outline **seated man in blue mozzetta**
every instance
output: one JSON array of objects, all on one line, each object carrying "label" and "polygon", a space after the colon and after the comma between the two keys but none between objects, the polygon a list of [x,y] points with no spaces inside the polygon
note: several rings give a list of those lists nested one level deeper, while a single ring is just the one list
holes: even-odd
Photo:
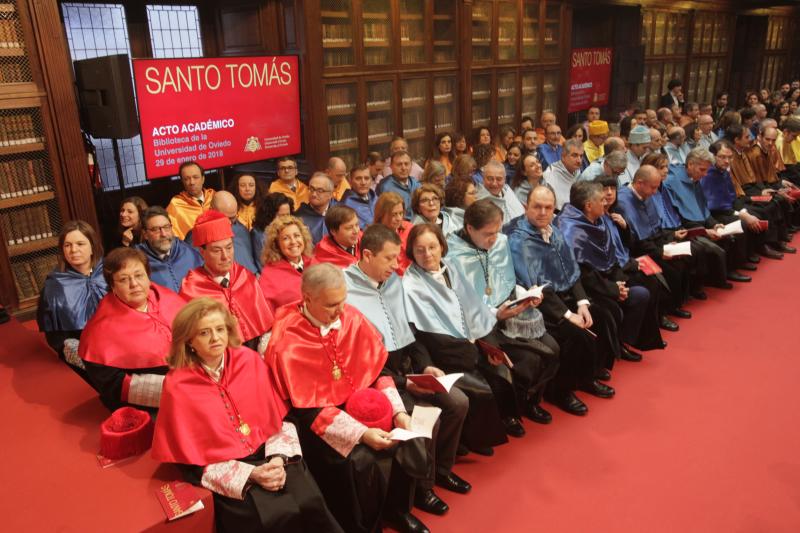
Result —
[{"label": "seated man in blue mozzetta", "polygon": [[333,182],[329,176],[323,172],[315,172],[311,177],[309,181],[309,196],[308,203],[301,204],[295,215],[303,220],[304,224],[309,228],[314,246],[318,244],[324,237],[328,235],[328,230],[325,224],[325,216],[329,208],[337,203],[332,199],[334,188]]},{"label": "seated man in blue mozzetta", "polygon": [[413,216],[413,212],[411,204],[411,194],[420,186],[419,182],[410,175],[412,164],[412,160],[410,154],[404,151],[396,151],[391,156],[391,174],[379,183],[376,189],[378,197],[384,192],[390,191],[398,193],[403,198],[405,207],[405,219],[410,220]]},{"label": "seated man in blue mozzetta", "polygon": [[166,210],[160,206],[151,206],[144,213],[142,217],[142,225],[144,242],[136,246],[144,252],[148,259],[151,271],[151,280],[160,285],[179,293],[183,279],[189,271],[202,265],[202,258],[195,248],[175,237]]},{"label": "seated man in blue mozzetta", "polygon": [[377,201],[377,194],[372,189],[373,180],[367,165],[359,164],[351,168],[349,178],[350,188],[344,194],[340,203],[355,210],[359,220],[360,229],[364,230],[366,226],[372,223],[374,219],[374,215],[375,205]]}]

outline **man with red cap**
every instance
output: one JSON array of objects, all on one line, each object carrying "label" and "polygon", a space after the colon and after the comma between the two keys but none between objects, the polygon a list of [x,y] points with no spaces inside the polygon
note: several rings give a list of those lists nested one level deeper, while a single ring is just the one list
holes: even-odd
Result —
[{"label": "man with red cap", "polygon": [[209,210],[197,217],[193,230],[193,245],[197,247],[204,261],[203,266],[191,270],[183,280],[180,294],[189,299],[204,296],[210,297],[222,302],[238,320],[241,334],[244,344],[263,353],[272,327],[273,317],[266,300],[254,275],[234,260],[234,237],[230,222],[225,215],[217,211]]}]

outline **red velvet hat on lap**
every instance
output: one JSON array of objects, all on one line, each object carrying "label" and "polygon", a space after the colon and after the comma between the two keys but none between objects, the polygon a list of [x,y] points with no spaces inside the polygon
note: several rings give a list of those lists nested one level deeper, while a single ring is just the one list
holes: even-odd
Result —
[{"label": "red velvet hat on lap", "polygon": [[231,224],[227,217],[219,211],[213,210],[208,210],[200,215],[196,220],[192,233],[192,244],[197,247],[203,246],[209,243],[223,240],[234,236]]},{"label": "red velvet hat on lap", "polygon": [[100,453],[104,458],[116,460],[139,454],[149,449],[152,443],[154,425],[148,412],[126,406],[118,409],[107,419],[101,424],[101,438]]},{"label": "red velvet hat on lap", "polygon": [[345,409],[354,419],[371,428],[378,428],[388,432],[392,430],[392,419],[393,411],[392,406],[388,399],[384,394],[373,388],[366,388],[352,394],[346,403]]}]

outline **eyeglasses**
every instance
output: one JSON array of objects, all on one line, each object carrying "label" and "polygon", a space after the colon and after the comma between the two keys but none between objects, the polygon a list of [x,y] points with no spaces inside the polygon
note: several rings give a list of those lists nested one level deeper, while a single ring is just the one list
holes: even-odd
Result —
[{"label": "eyeglasses", "polygon": [[279,168],[278,166],[278,171],[283,172],[288,172],[296,170],[298,168],[295,166],[280,166]]},{"label": "eyeglasses", "polygon": [[322,188],[318,188],[310,186],[308,187],[310,194],[317,194],[319,195],[330,194],[333,192],[332,191]]},{"label": "eyeglasses", "polygon": [[425,198],[421,198],[418,203],[424,204],[428,204],[432,205],[440,203],[440,199],[438,197],[434,196],[434,197]]},{"label": "eyeglasses", "polygon": [[172,229],[172,223],[164,225],[148,228],[147,227],[147,231],[148,231],[155,234],[156,233],[167,232]]}]

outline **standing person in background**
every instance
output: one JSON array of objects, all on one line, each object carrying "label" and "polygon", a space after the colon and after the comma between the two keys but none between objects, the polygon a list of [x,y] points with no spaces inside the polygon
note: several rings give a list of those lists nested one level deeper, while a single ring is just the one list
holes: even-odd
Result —
[{"label": "standing person in background", "polygon": [[257,209],[260,204],[263,200],[264,194],[263,188],[253,175],[245,173],[237,175],[232,181],[228,189],[232,193],[236,200],[238,205],[238,220],[246,227],[248,231],[252,229]]},{"label": "standing person in background", "polygon": [[384,178],[383,172],[385,164],[383,157],[379,152],[370,152],[367,156],[365,163],[369,169],[370,175],[372,179],[372,189],[374,190],[380,180]]},{"label": "standing person in background", "polygon": [[469,147],[465,135],[461,132],[454,132],[451,137],[453,145],[453,152],[455,157],[458,157],[460,155],[469,153]]},{"label": "standing person in background", "polygon": [[385,192],[395,192],[400,195],[403,199],[405,207],[405,218],[409,219],[413,216],[413,212],[411,208],[411,195],[419,186],[419,182],[415,178],[411,176],[412,162],[410,154],[404,151],[395,151],[391,157],[391,174],[381,182],[376,191],[379,196]]},{"label": "standing person in background", "polygon": [[199,215],[209,209],[215,190],[208,188],[204,189],[204,169],[197,163],[193,161],[186,161],[179,166],[179,174],[183,188],[183,191],[172,198],[166,209],[175,234],[180,239],[184,239],[189,231],[193,228],[195,221]]},{"label": "standing person in background", "polygon": [[666,94],[662,95],[659,101],[659,107],[665,107],[671,109],[673,105],[676,105],[683,109],[684,104],[684,100],[682,82],[680,79],[674,78],[669,81],[667,87],[668,91]]},{"label": "standing person in background", "polygon": [[296,161],[290,157],[280,157],[276,164],[278,179],[272,182],[268,192],[273,193],[281,193],[293,200],[293,210],[297,210],[301,204],[308,201],[309,193],[307,186],[298,178],[298,169]]}]

